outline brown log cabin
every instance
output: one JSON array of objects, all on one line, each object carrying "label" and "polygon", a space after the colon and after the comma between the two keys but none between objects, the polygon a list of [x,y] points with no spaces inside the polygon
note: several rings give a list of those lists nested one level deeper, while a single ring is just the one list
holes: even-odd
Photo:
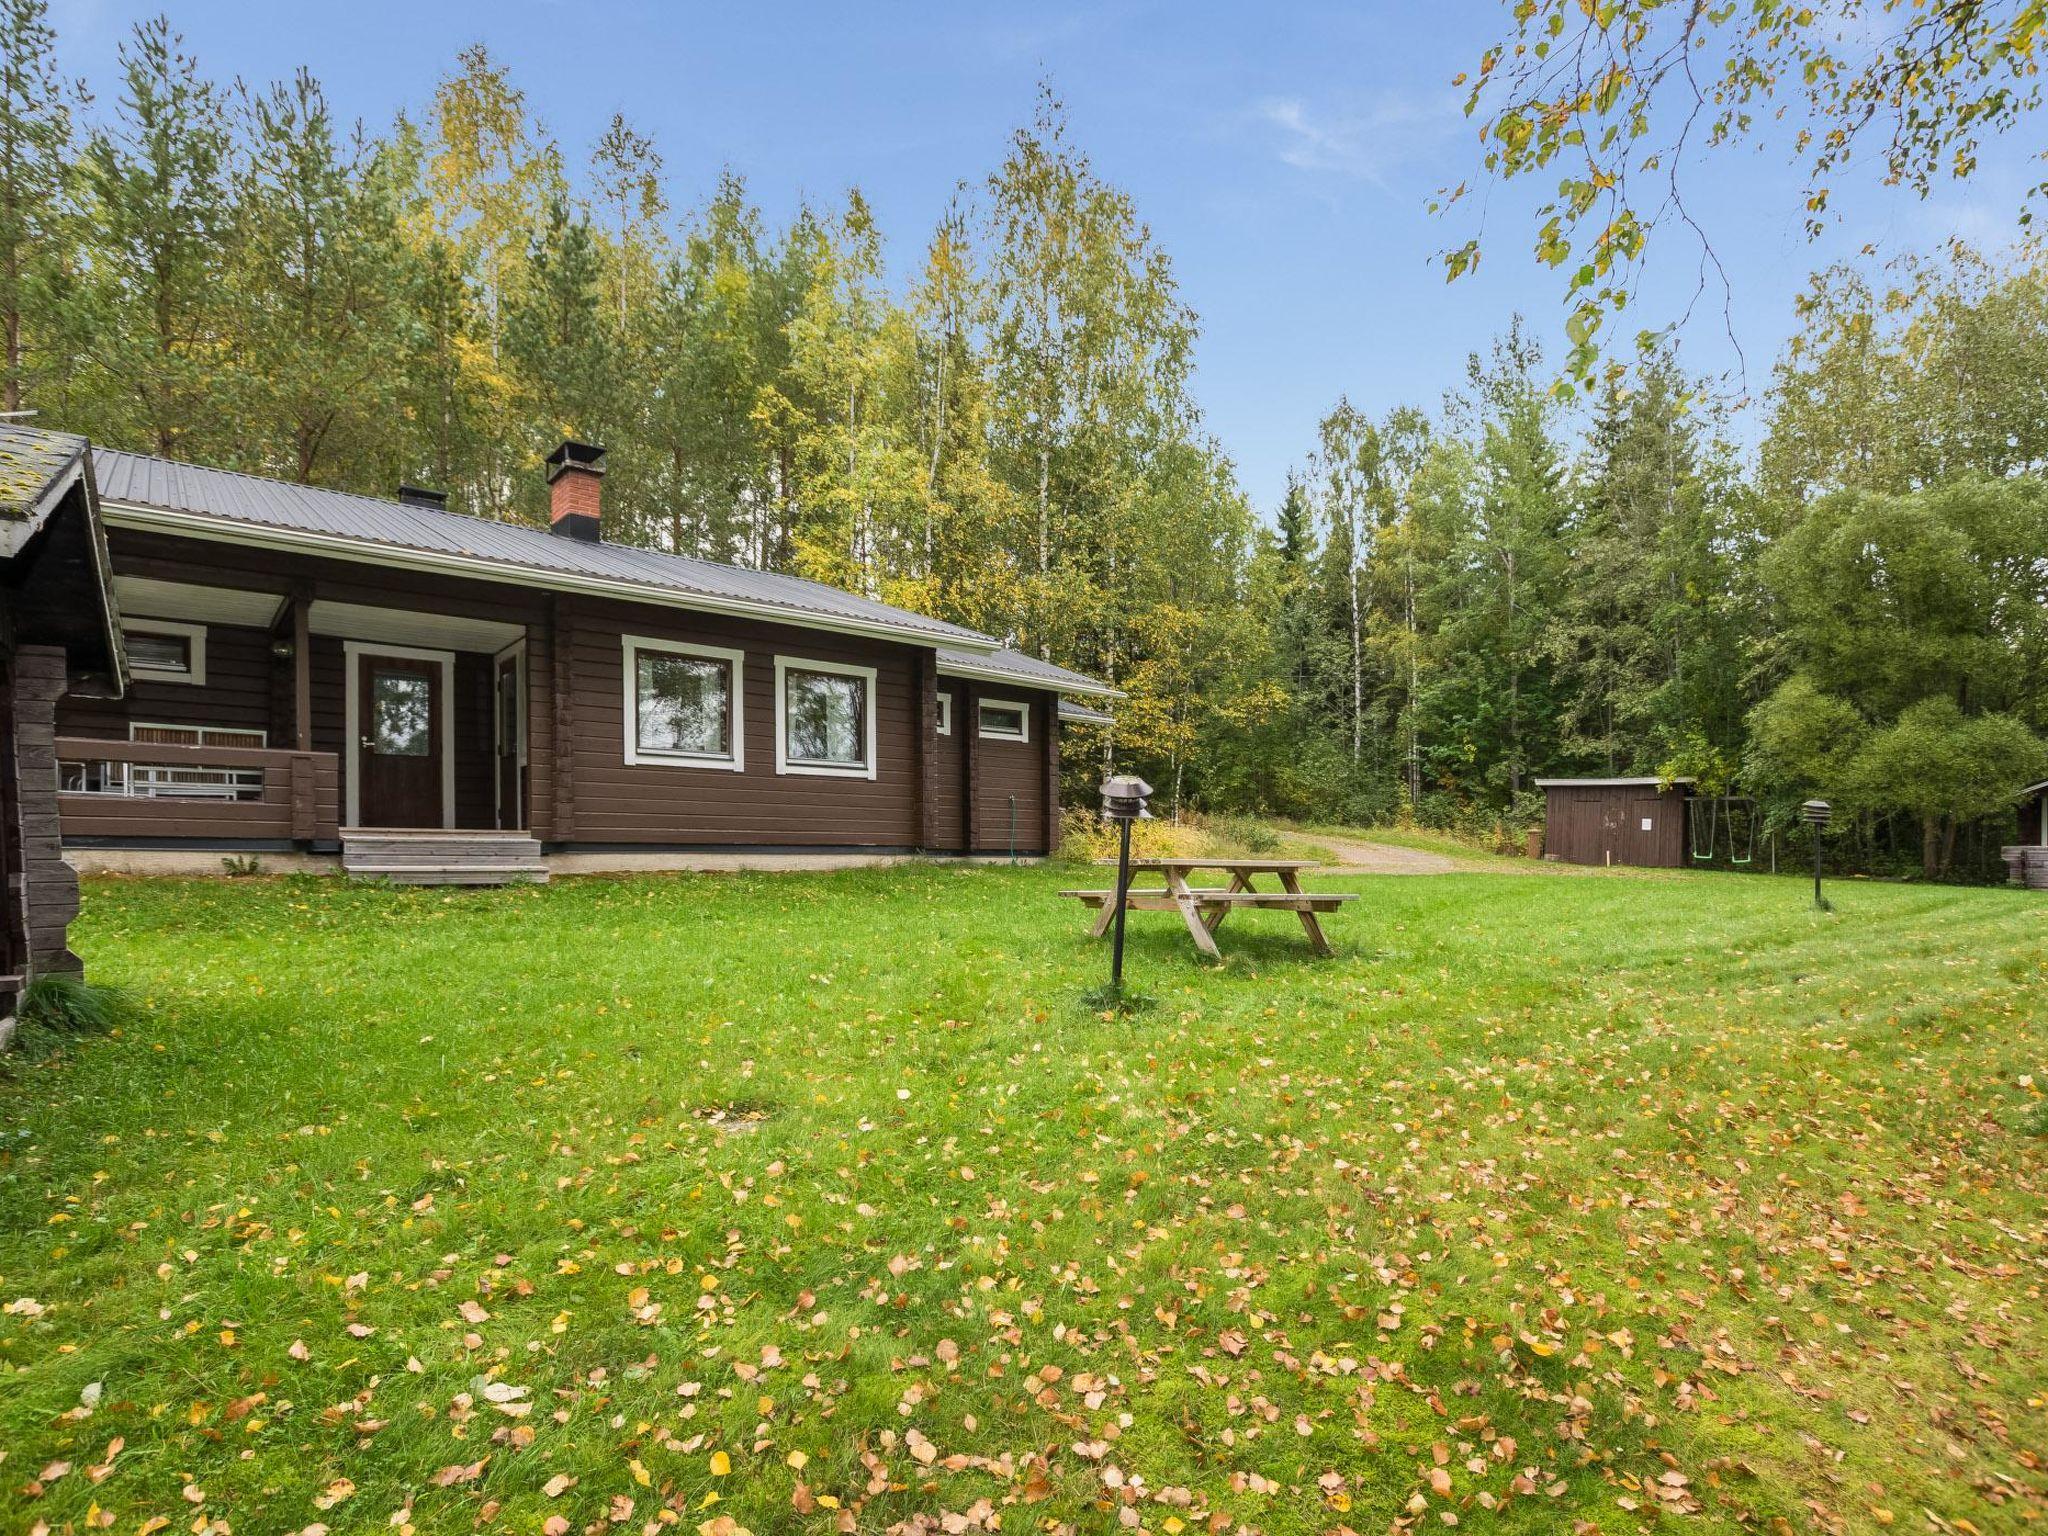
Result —
[{"label": "brown log cabin", "polygon": [[1107,720],[1084,701],[1114,698],[1116,690],[967,629],[808,581],[613,543],[602,536],[603,449],[568,441],[546,460],[553,520],[547,530],[459,515],[412,487],[388,501],[99,448],[92,456],[132,681],[125,698],[66,697],[57,709],[63,839],[74,862],[101,868],[215,867],[236,854],[276,863],[335,860],[360,873],[488,878],[492,865],[535,879],[554,869],[677,867],[829,857],[1045,855],[1058,843],[1061,726]]}]

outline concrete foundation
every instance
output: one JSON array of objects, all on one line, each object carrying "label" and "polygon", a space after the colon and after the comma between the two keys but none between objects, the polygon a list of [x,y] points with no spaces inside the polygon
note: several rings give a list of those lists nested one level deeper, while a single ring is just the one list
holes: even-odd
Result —
[{"label": "concrete foundation", "polygon": [[[678,872],[819,871],[926,863],[937,865],[1001,865],[1009,862],[1007,855],[947,856],[939,859],[913,854],[766,852],[654,852],[553,853],[542,856],[551,876]],[[214,851],[192,850],[67,849],[66,858],[80,875],[179,878],[227,876],[226,855]],[[244,856],[255,860],[259,875],[341,874],[338,855],[268,852]],[[1041,858],[1019,858],[1019,865],[1043,863]]]}]

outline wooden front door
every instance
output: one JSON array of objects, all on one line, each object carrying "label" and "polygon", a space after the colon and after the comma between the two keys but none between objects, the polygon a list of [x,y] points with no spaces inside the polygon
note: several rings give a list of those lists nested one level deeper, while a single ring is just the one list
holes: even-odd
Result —
[{"label": "wooden front door", "polygon": [[521,763],[523,755],[524,713],[521,696],[519,656],[508,654],[499,658],[496,664],[497,825],[503,830],[522,829],[526,826]]},{"label": "wooden front door", "polygon": [[359,737],[357,760],[360,783],[357,821],[364,827],[441,827],[444,823],[442,755],[449,747],[441,737],[443,670],[437,661],[362,654],[359,660]]}]

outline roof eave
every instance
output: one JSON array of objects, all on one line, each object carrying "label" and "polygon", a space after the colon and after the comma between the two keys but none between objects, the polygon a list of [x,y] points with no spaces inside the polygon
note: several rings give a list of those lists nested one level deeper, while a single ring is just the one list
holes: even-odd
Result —
[{"label": "roof eave", "polygon": [[47,521],[51,514],[85,471],[87,452],[82,445],[65,465],[47,479],[19,516],[0,519],[0,557],[11,558],[22,550]]},{"label": "roof eave", "polygon": [[1667,780],[1654,776],[1634,777],[1568,778],[1537,778],[1532,781],[1537,788],[1562,787],[1636,787],[1653,786],[1686,787],[1695,785],[1697,781],[1691,777],[1678,777]]},{"label": "roof eave", "polygon": [[557,571],[505,561],[302,529],[280,527],[129,502],[102,501],[102,516],[111,525],[291,552],[309,552],[361,563],[392,565],[552,591],[566,591],[892,641],[923,647],[953,646],[992,653],[1002,646],[993,638],[951,628],[939,630],[837,617],[783,605],[688,592],[621,579]]},{"label": "roof eave", "polygon": [[941,675],[956,676],[1055,693],[1119,699],[1127,697],[1123,691],[1097,681],[1070,674],[1075,680],[1033,678],[1029,675],[996,667],[975,667],[941,660],[937,669]]}]

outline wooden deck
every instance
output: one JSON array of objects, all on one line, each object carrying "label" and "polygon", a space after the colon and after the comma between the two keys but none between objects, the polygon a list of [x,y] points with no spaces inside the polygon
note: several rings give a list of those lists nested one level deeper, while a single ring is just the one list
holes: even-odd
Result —
[{"label": "wooden deck", "polygon": [[351,828],[342,833],[342,863],[345,874],[357,879],[380,879],[403,884],[463,885],[544,884],[550,879],[539,841],[524,831]]}]

